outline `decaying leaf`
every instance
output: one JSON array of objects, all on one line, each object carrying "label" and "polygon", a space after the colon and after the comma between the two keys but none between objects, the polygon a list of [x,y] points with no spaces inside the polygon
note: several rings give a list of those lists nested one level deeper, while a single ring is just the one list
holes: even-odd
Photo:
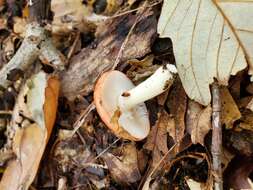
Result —
[{"label": "decaying leaf", "polygon": [[9,162],[2,179],[0,183],[0,189],[13,190],[24,189],[28,189],[34,178],[37,172],[38,167],[52,129],[56,115],[59,87],[58,79],[54,77],[48,77],[43,71],[31,77],[22,88],[21,92],[18,97],[16,105],[14,109],[13,116],[10,129],[7,130],[13,130],[14,136],[8,136],[8,142],[16,156],[16,159]]},{"label": "decaying leaf", "polygon": [[171,131],[170,134],[175,142],[178,142],[183,138],[185,130],[185,117],[187,102],[187,97],[185,92],[180,81],[179,80],[175,80],[171,88],[171,91],[168,97],[167,105],[175,121],[175,125],[174,132]]},{"label": "decaying leaf", "polygon": [[170,126],[171,124],[174,129],[174,121],[173,118],[170,117],[168,113],[164,110],[163,112],[159,114],[158,119],[156,125],[152,128],[150,133],[148,137],[147,136],[147,141],[144,146],[145,149],[152,151],[153,154],[152,159],[152,167],[155,167],[156,165],[168,151],[167,138],[167,128],[172,127]]},{"label": "decaying leaf", "polygon": [[128,144],[123,147],[122,152],[122,156],[119,158],[108,152],[103,155],[102,156],[112,176],[116,181],[120,183],[127,184],[133,183],[138,181],[141,177],[138,167],[137,152],[136,148],[134,144]]},{"label": "decaying leaf", "polygon": [[205,136],[209,131],[211,128],[211,121],[212,109],[210,105],[204,108],[199,104],[198,103],[193,101],[189,101],[188,104],[188,108],[186,118],[186,128],[189,134],[191,134],[191,137],[193,144],[199,143],[203,145],[204,145],[204,140]]},{"label": "decaying leaf", "polygon": [[229,91],[226,87],[221,87],[220,90],[221,99],[222,109],[222,124],[225,124],[226,128],[231,128],[233,127],[233,123],[237,120],[241,118],[241,114],[234,100]]},{"label": "decaying leaf", "polygon": [[209,86],[213,81],[215,77],[220,84],[227,85],[230,75],[234,75],[239,71],[247,67],[247,60],[250,66],[249,74],[252,74],[252,69],[253,47],[252,49],[253,37],[252,30],[253,20],[249,20],[253,15],[252,9],[253,7],[253,1],[232,1],[210,0],[200,1],[202,0],[165,0],[163,6],[158,25],[158,32],[161,37],[170,37],[173,42],[175,56],[179,75],[181,79],[185,90],[190,98],[204,105],[208,105],[211,100]]}]

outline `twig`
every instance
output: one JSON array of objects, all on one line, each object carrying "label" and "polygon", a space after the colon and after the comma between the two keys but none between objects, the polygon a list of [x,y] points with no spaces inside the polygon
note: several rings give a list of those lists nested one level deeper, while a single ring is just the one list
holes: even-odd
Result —
[{"label": "twig", "polygon": [[122,138],[118,138],[112,143],[108,145],[110,146],[107,147],[94,158],[90,161],[87,163],[85,163],[83,167],[82,168],[82,169],[88,167],[89,166],[104,154],[115,144]]},{"label": "twig", "polygon": [[26,35],[25,39],[23,41],[21,46],[18,50],[14,56],[9,62],[9,63],[4,66],[0,71],[0,86],[7,88],[11,83],[12,82],[8,80],[8,76],[10,72],[14,69],[26,70],[36,59],[39,54],[39,48],[38,48],[42,41],[46,39],[45,32],[43,28],[38,25],[40,24],[32,23],[27,26]]},{"label": "twig", "polygon": [[106,152],[115,144],[122,138],[118,138],[105,149],[96,156],[92,161],[92,162],[96,160],[100,157]]},{"label": "twig", "polygon": [[[144,7],[140,7],[127,11],[120,13],[117,14],[109,17],[106,19],[111,19],[126,15],[127,14],[129,14],[139,10],[143,8]],[[152,4],[146,6],[146,8],[149,8],[157,5],[161,3],[162,3],[163,0],[159,0],[159,1]]]},{"label": "twig", "polygon": [[4,66],[0,71],[0,86],[7,88],[12,82],[8,80],[8,76],[13,69],[18,69],[24,71],[41,55],[42,62],[46,62],[55,66],[57,70],[64,70],[65,60],[63,56],[53,45],[50,38],[48,36],[46,31],[43,26],[41,26],[42,19],[46,19],[45,4],[45,0],[34,0],[32,4],[30,4],[30,19],[31,23],[27,25],[26,30],[26,35],[20,47],[9,63]]},{"label": "twig", "polygon": [[221,117],[221,103],[219,85],[215,82],[212,86],[212,104],[213,108],[212,119],[212,128],[213,126],[212,135],[212,144],[211,151],[213,159],[213,167],[214,185],[214,189],[217,190],[222,190],[223,188],[222,171],[221,164],[222,144],[222,136]]},{"label": "twig", "polygon": [[10,111],[6,110],[0,110],[0,115],[12,115],[13,111],[9,110]]},{"label": "twig", "polygon": [[90,112],[95,109],[95,105],[93,101],[80,115],[76,122],[75,122],[73,127],[74,129],[71,136],[73,136],[83,124],[85,121]]}]

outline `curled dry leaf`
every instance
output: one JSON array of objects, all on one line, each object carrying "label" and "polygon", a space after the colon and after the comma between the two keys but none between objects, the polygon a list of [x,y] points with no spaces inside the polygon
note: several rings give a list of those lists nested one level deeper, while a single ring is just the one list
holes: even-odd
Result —
[{"label": "curled dry leaf", "polygon": [[185,90],[190,98],[204,105],[208,105],[211,100],[209,85],[213,82],[215,77],[220,84],[227,85],[230,75],[235,75],[238,71],[243,70],[249,62],[249,74],[253,73],[252,66],[253,50],[252,46],[253,40],[253,35],[252,31],[253,19],[247,19],[253,17],[253,1],[232,1],[210,0],[200,1],[202,0],[165,0],[163,6],[158,25],[158,32],[161,37],[170,37],[173,42],[175,56],[179,75],[181,79]]},{"label": "curled dry leaf", "polygon": [[102,157],[108,167],[109,170],[112,176],[116,181],[120,183],[127,184],[133,183],[138,181],[141,177],[138,167],[137,152],[136,148],[134,144],[128,144],[123,147],[122,152],[122,157],[118,158],[112,154],[107,152]]},{"label": "curled dry leaf", "polygon": [[185,92],[180,81],[179,80],[175,80],[175,82],[174,82],[170,93],[168,97],[167,105],[175,121],[175,127],[173,132],[172,129],[170,129],[170,134],[175,142],[178,142],[183,138],[185,130],[185,117],[187,102],[187,97]]},{"label": "curled dry leaf", "polygon": [[9,162],[0,183],[0,189],[10,190],[28,189],[36,174],[42,156],[52,129],[56,115],[59,86],[58,78],[52,77],[48,78],[45,73],[41,72],[32,77],[22,88],[16,103],[11,124],[14,131],[15,131],[13,139],[8,139],[17,158]]},{"label": "curled dry leaf", "polygon": [[193,144],[201,143],[200,144],[204,145],[204,140],[205,136],[209,131],[211,128],[211,121],[212,109],[210,105],[206,107],[202,107],[201,105],[196,102],[192,101],[189,101],[188,106],[188,108],[186,118],[186,128],[189,134],[191,134],[191,137]]}]

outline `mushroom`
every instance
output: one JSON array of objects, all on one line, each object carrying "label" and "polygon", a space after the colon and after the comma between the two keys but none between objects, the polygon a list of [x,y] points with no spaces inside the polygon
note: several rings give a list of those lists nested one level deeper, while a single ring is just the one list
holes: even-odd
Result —
[{"label": "mushroom", "polygon": [[175,66],[171,64],[166,65],[161,67],[155,71],[155,73],[143,82],[136,86],[132,82],[126,75],[121,72],[116,70],[105,72],[98,80],[95,86],[94,93],[94,100],[97,111],[104,123],[118,136],[126,139],[133,140],[141,140],[145,138],[149,133],[150,129],[150,125],[147,108],[146,107],[144,101],[148,100],[160,94],[169,88],[173,82],[174,78],[174,74],[176,74],[177,70]]}]

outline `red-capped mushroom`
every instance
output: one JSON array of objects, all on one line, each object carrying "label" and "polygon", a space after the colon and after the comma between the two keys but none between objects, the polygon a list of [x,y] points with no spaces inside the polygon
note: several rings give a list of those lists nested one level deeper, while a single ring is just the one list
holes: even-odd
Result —
[{"label": "red-capped mushroom", "polygon": [[148,116],[148,112],[144,102],[145,101],[154,97],[160,94],[170,87],[174,79],[173,74],[177,73],[176,67],[173,65],[168,64],[168,65],[159,68],[155,73],[142,83],[135,87],[131,81],[126,75],[121,72],[117,71],[110,71],[105,73],[100,77],[95,86],[94,95],[94,100],[98,113],[103,121],[116,135],[127,139],[134,140],[141,140],[145,138],[148,134],[150,130],[150,125]]}]

